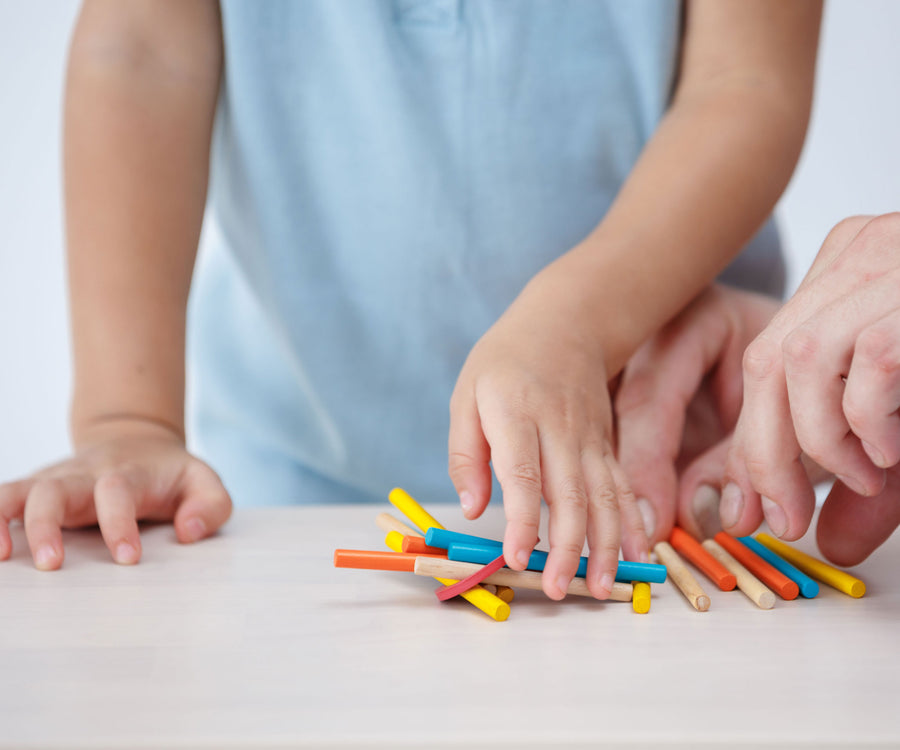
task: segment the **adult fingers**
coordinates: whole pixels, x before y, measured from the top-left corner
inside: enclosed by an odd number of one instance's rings
[[[146,483],[137,472],[112,471],[102,475],[98,478],[94,488],[94,497],[98,524],[103,538],[115,561],[120,564],[136,564],[141,557],[141,545],[137,523],[137,513],[146,492]]]
[[[183,543],[194,542],[212,535],[230,518],[233,507],[231,499],[218,474],[206,464],[200,461],[194,461],[186,470],[180,492],[182,499],[175,513],[174,524],[177,539]]]
[[[887,482],[881,493],[874,497],[863,497],[854,492],[840,481],[836,481],[822,507],[817,524],[817,540],[819,548],[823,555],[835,564],[848,567],[858,564],[868,557],[875,549],[888,539],[900,523],[900,472],[895,468],[888,472]]]
[[[9,522],[14,519],[22,518],[28,493],[34,483],[35,479],[24,479],[0,485],[0,560],[5,560],[10,557],[12,550],[12,544],[9,529]]]
[[[801,288],[809,284],[831,264],[856,238],[864,227],[875,217],[871,215],[859,215],[846,218],[836,224],[827,235],[805,278],[801,282]]]
[[[791,416],[796,436],[802,451],[822,467],[838,476],[846,484],[860,494],[873,495],[879,493],[884,483],[884,470],[872,464],[858,438],[851,430],[842,405],[845,390],[843,377],[849,372],[855,339],[870,315],[870,302],[882,310],[884,304],[893,304],[895,293],[884,284],[876,283],[867,295],[867,303],[861,305],[857,294],[843,296],[826,306],[795,329],[785,339],[783,345],[783,361]]]
[[[564,430],[540,432],[540,440],[542,475],[544,495],[549,507],[549,537],[550,549],[542,578],[544,592],[552,599],[562,599],[577,570],[586,537],[589,497],[585,482],[579,446]]]
[[[686,417],[690,403],[701,386],[704,376],[726,352],[730,335],[729,318],[722,314],[717,290],[709,290],[635,355],[626,368],[616,396],[618,459],[633,488],[648,537],[654,540],[665,539],[674,524],[677,487],[676,462],[681,451]]]
[[[471,519],[479,517],[490,500],[491,488],[490,447],[484,435],[474,396],[470,395],[468,391],[457,389],[452,396],[450,404],[450,424],[448,444],[448,465],[449,475],[457,492],[464,515]]]
[[[734,534],[748,534],[756,527],[752,524],[760,505],[771,530],[777,536],[791,540],[799,538],[808,527],[815,506],[815,494],[801,462],[802,452],[794,431],[779,342],[770,338],[766,331],[755,339],[746,350],[743,361],[744,401],[727,464],[721,502],[721,518],[724,528]]]
[[[843,396],[842,409],[852,431],[859,438],[867,456],[877,467],[890,468],[900,461],[900,358],[900,312],[895,310],[863,331],[858,337]]]
[[[731,443],[730,435],[698,456],[684,470],[679,482],[677,523],[699,539],[710,538],[723,529],[720,517],[721,488],[722,480]],[[748,520],[758,526],[762,519],[761,511],[758,516],[751,516]]]

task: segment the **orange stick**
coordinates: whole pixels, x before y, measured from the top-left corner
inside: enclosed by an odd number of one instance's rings
[[[404,535],[401,549],[404,552],[419,554],[432,554],[447,557],[447,550],[435,547],[428,546],[425,541],[421,536]]]
[[[337,549],[334,554],[334,566],[340,568],[348,568],[391,571],[414,572],[415,561],[417,557],[423,556],[430,557],[437,557],[432,555],[423,555],[402,552]]]
[[[710,579],[723,591],[731,591],[736,587],[737,581],[735,575],[730,572],[701,546],[690,534],[679,527],[675,527],[672,531],[669,541],[672,546]]]
[[[784,575],[738,540],[723,531],[716,534],[714,538],[718,543],[754,575],[768,587],[773,590],[786,600],[794,600],[799,594],[799,587],[797,583]]]

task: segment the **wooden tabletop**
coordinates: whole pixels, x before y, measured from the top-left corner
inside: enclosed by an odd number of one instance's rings
[[[179,546],[169,525],[144,528],[144,560],[133,568],[113,565],[96,531],[66,532],[66,562],[61,572],[43,573],[32,568],[21,527],[13,528],[14,558],[0,565],[0,748],[35,748],[544,747],[681,748],[738,744],[742,747],[900,747],[900,535],[854,571],[869,587],[865,597],[856,601],[825,586],[816,600],[777,601],[773,611],[758,610],[743,594],[709,589],[711,610],[698,614],[670,584],[654,586],[651,613],[638,616],[628,604],[573,598],[555,604],[538,592],[518,591],[509,620],[496,623],[463,601],[437,602],[434,581],[410,574],[334,569],[331,556],[336,547],[381,549],[384,537],[373,521],[381,506],[306,507],[239,510],[218,537],[194,546]],[[431,506],[433,513],[452,529],[499,536],[503,521],[497,508],[479,523],[465,523],[455,506]],[[811,537],[798,545],[814,553]]]

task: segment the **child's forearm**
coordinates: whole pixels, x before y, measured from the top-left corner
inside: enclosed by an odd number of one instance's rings
[[[820,9],[818,2],[779,3],[689,3],[684,55],[674,102],[601,225],[582,243],[548,270],[566,280],[556,287],[582,290],[569,297],[583,308],[572,312],[595,322],[612,377],[643,340],[680,309],[721,271],[769,215],[790,177],[802,146],[809,114]]]
[[[216,3],[183,3],[85,5],[73,36],[67,79],[65,113],[65,187],[69,283],[75,380],[72,407],[72,431],[76,443],[92,426],[117,418],[138,418],[161,423],[183,434],[185,321],[187,299],[205,203],[210,142],[221,68],[221,40]]]

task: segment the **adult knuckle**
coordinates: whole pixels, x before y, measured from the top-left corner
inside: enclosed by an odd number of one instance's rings
[[[765,381],[779,370],[782,361],[780,347],[774,342],[766,338],[758,337],[747,347],[743,356],[742,365],[744,376],[747,380],[756,381]]]
[[[882,326],[873,326],[862,332],[857,340],[856,351],[864,358],[870,362],[872,367],[881,375],[890,378],[896,378],[900,372],[900,349],[897,332]]]
[[[785,363],[799,367],[807,367],[814,364],[817,360],[821,351],[822,345],[818,335],[814,332],[803,328],[798,328],[793,331],[785,338],[782,348]]]

